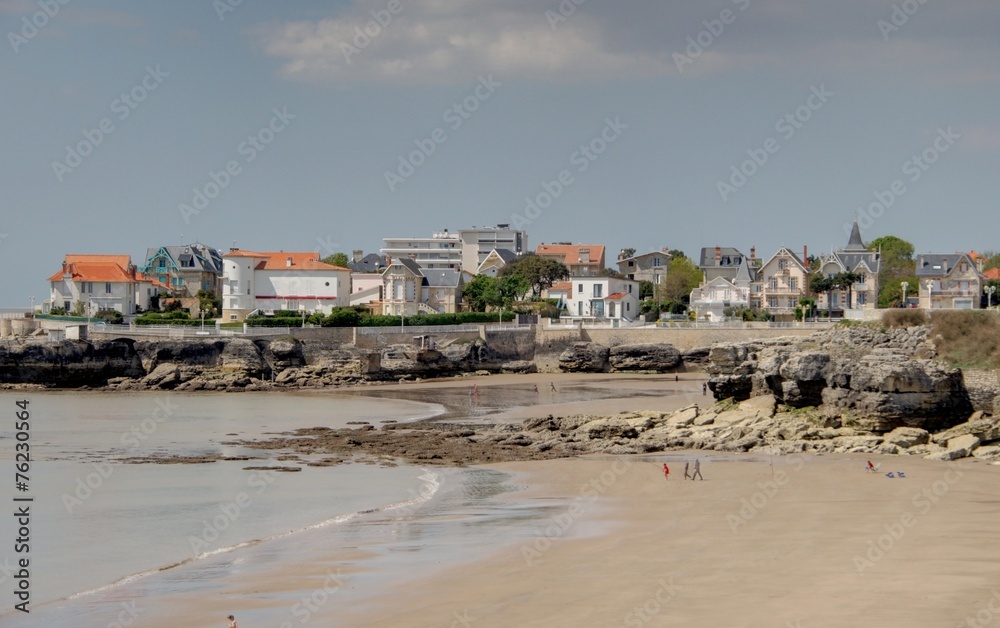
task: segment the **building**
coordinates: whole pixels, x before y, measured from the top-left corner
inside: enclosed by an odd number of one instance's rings
[[[639,314],[639,283],[631,280],[588,275],[570,277],[570,288],[565,294],[565,300],[568,317],[572,319],[577,318],[625,321],[632,322]],[[550,288],[549,295],[554,298],[554,292]]]
[[[329,314],[334,307],[350,305],[350,270],[320,262],[317,252],[255,252],[232,249],[223,258],[223,286],[222,293],[223,321],[241,321],[254,312],[268,313],[278,310],[290,310],[311,313]]]
[[[757,270],[760,308],[766,310],[775,318],[792,318],[800,300],[809,295],[810,269],[801,261],[808,258],[808,251],[804,248],[802,260],[786,246],[781,249]]]
[[[386,257],[373,253],[366,255],[360,250],[353,250],[352,261],[347,265],[351,272],[351,288],[350,305],[364,305],[381,302],[383,285],[382,274],[387,266]]]
[[[920,254],[916,256],[916,268],[915,275],[918,279],[919,287],[919,307],[930,309],[980,309],[985,279],[969,255],[964,252],[954,254]]]
[[[740,250],[730,247],[715,246],[702,248],[700,253],[699,266],[703,273],[703,282],[707,284],[718,277],[722,277],[730,281],[734,280],[741,264],[746,257]],[[754,268],[759,264],[755,257],[755,247],[751,247],[751,251],[748,261],[749,267]]]
[[[222,254],[217,250],[197,242],[188,245],[168,246],[147,249],[145,263],[138,267],[138,272],[151,277],[168,286],[170,291],[181,296],[195,297],[200,290],[214,291],[218,295],[221,291],[221,284],[223,271]]]
[[[527,233],[521,230],[511,229],[509,224],[499,224],[492,227],[473,227],[469,229],[461,229],[460,234],[462,253],[462,269],[469,272],[478,274],[478,270],[484,263],[493,251],[507,251],[517,257],[528,251],[528,242]]]
[[[136,314],[138,305],[140,310],[149,309],[152,300],[166,290],[167,286],[156,279],[139,274],[129,255],[91,255],[67,254],[64,258],[62,269],[48,278],[50,285],[50,298],[42,306],[42,313],[48,313],[54,308],[63,308],[68,312],[76,311],[85,315],[92,315],[101,310],[115,310],[124,315]]]
[[[454,313],[458,311],[464,284],[464,273],[449,269],[421,268],[412,258],[393,259],[382,275],[383,285],[382,313],[386,315],[398,315],[409,316],[420,314]]]
[[[389,259],[407,258],[415,261],[421,268],[438,269],[463,270],[474,273],[494,249],[506,249],[517,255],[523,254],[527,249],[527,234],[523,231],[512,229],[506,224],[501,224],[494,227],[474,227],[453,232],[447,229],[432,234],[431,238],[385,238],[383,248],[379,250]]]
[[[694,313],[698,319],[707,319],[714,322],[723,320],[729,312],[760,307],[760,283],[756,280],[757,268],[751,268],[746,257],[742,257],[736,273],[732,279],[721,276],[716,277],[693,290],[690,296],[689,311]]]
[[[500,270],[518,258],[518,255],[507,249],[493,249],[479,265],[475,274],[484,274],[491,277],[497,277]]]
[[[605,269],[605,245],[593,244],[580,244],[562,243],[546,244],[542,243],[537,247],[535,253],[540,257],[555,260],[565,265],[569,271],[570,277],[596,276]]]
[[[819,272],[824,276],[830,277],[849,272],[858,275],[859,279],[849,289],[832,291],[818,295],[817,306],[819,310],[837,311],[861,309],[874,309],[878,306],[879,283],[879,274],[881,262],[881,253],[877,251],[870,251],[863,243],[858,225],[855,221],[847,246],[826,256],[821,256]]]
[[[672,256],[669,249],[665,248],[661,250],[619,259],[617,262],[618,270],[630,280],[641,281],[648,281],[658,285],[667,275],[670,260]]]

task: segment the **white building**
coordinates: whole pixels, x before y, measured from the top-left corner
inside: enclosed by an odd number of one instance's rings
[[[755,283],[755,269],[751,268],[747,262],[747,258],[741,256],[735,276],[731,279],[719,274],[692,291],[690,298],[689,310],[694,313],[700,319],[707,318],[712,321],[723,321],[727,309],[738,310],[750,308],[751,304],[750,296]]]
[[[259,310],[265,314],[277,310],[285,310],[329,314],[334,307],[349,305],[351,290],[350,270],[320,262],[317,252],[253,252],[233,249],[223,256],[223,321],[242,321],[252,312]]]
[[[129,255],[89,255],[67,254],[64,258],[62,269],[48,278],[50,285],[50,297],[42,306],[43,313],[48,313],[53,308],[64,308],[69,312],[76,311],[85,315],[92,315],[101,310],[115,310],[124,315],[135,315],[137,303],[142,310],[149,309],[151,299],[167,289],[167,285],[138,273]]]
[[[570,279],[571,288],[567,292],[566,304],[569,318],[588,318],[633,321],[639,314],[639,282],[625,279],[593,276],[577,276]]]
[[[403,238],[395,237],[383,239],[384,245],[379,251],[391,260],[398,259],[408,259],[417,263],[420,268],[477,272],[480,266],[494,249],[505,249],[517,256],[527,251],[527,234],[523,231],[512,229],[506,223],[492,227],[474,227],[457,231],[445,230],[433,233],[430,238]]]

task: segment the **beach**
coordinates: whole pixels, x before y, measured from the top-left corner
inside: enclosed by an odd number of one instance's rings
[[[589,455],[575,458],[423,469],[402,465],[397,481],[388,476],[371,485],[381,493],[400,480],[415,486],[370,512],[355,512],[317,524],[303,517],[298,532],[274,534],[258,542],[50,607],[56,618],[85,603],[82,625],[108,625],[125,603],[136,602],[145,626],[211,626],[232,612],[243,626],[682,626],[699,625],[808,627],[871,624],[890,626],[989,625],[1000,606],[1000,550],[992,541],[1000,504],[994,497],[998,467],[979,461],[938,462],[903,456],[873,456],[880,473],[865,472],[866,457],[857,454],[768,456],[697,451],[672,451],[630,456]],[[673,376],[545,375],[479,377],[368,387],[329,393],[330,400],[374,398],[441,404],[446,420],[500,424],[550,414],[605,413],[644,408],[667,412],[701,400],[701,376],[686,373],[675,383]],[[279,509],[305,502],[317,507],[354,482],[349,476],[309,493],[304,473],[280,478],[284,486],[298,494],[273,506],[259,502],[281,531]],[[705,480],[683,480],[685,462],[700,461]],[[364,469],[360,464],[306,471],[314,475]],[[211,428],[212,440],[228,435],[229,420]],[[325,394],[281,397],[299,404]],[[175,465],[140,465],[156,475]],[[479,401],[469,400],[472,385],[479,387]],[[664,480],[663,463],[672,471]]]

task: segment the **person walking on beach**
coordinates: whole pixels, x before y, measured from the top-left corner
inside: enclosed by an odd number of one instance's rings
[[[557,392],[556,387],[555,387],[553,382],[550,382],[550,388],[551,392]]]
[[[477,397],[479,396],[478,384],[474,384],[471,392],[472,396]]]
[[[539,393],[538,387],[536,383],[533,387],[533,392],[538,393]]]
[[[233,615],[229,615],[227,619],[229,620],[229,628],[238,628],[237,622],[234,616]]]
[[[696,458],[694,465],[694,472],[691,477],[693,481],[696,477],[702,480],[704,479],[701,473],[700,468],[700,460]]]
[[[670,473],[668,465],[665,463],[663,464],[663,468],[665,479],[665,480],[669,480],[669,473]]]
[[[703,396],[707,395],[707,383],[703,383]]]
[[[684,479],[688,479],[690,478],[689,473],[689,462],[685,460],[684,469]]]

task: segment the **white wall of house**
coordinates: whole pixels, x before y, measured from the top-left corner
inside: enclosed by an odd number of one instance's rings
[[[570,279],[572,286],[572,297],[566,301],[569,318],[590,318],[635,320],[639,313],[639,282],[608,277],[578,276]],[[608,297],[617,293],[625,293],[622,298],[611,301]]]
[[[68,310],[73,310],[78,300],[84,304],[84,314],[89,307],[91,314],[103,309],[115,310],[125,315],[134,314],[135,310],[134,282],[91,282],[65,280],[51,282],[51,298],[52,307],[65,307],[69,304]]]

